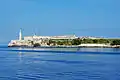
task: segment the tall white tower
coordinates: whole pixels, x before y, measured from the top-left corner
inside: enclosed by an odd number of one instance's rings
[[[22,32],[20,28],[19,36],[19,40],[22,40]]]

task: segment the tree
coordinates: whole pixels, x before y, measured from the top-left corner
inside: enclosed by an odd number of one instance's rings
[[[35,42],[31,41],[31,44],[34,45],[34,43]]]
[[[82,43],[93,43],[93,39],[84,39],[83,38]]]
[[[35,43],[34,46],[35,47],[39,47],[41,45],[39,43]]]
[[[54,46],[56,42],[54,40],[50,39],[47,43],[47,45],[49,45],[54,44]]]
[[[94,39],[93,42],[94,43],[99,43],[98,39]]]
[[[100,44],[105,43],[105,44],[110,42],[106,39],[98,39],[98,40]]]
[[[81,40],[79,39],[73,39],[72,41],[72,45],[80,45],[81,44]]]
[[[112,45],[120,45],[120,40],[116,39],[117,40],[113,40],[111,44]]]
[[[57,41],[57,45],[62,45],[65,44],[61,41]]]

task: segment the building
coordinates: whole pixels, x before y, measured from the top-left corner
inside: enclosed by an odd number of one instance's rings
[[[103,37],[99,37],[87,36],[78,37],[81,39],[103,39]]]
[[[9,44],[7,45],[10,46],[31,46],[36,43],[39,43],[41,45],[46,46],[50,39],[74,39],[79,38],[74,35],[70,35],[56,36],[39,36],[35,35],[31,36],[24,36],[22,39],[22,33],[21,28],[19,34],[19,39],[17,40],[11,40]]]
[[[47,39],[74,39],[79,38],[74,35],[70,35],[58,36],[39,36],[33,35],[35,36],[26,36],[25,35],[24,40],[34,40],[32,41],[36,40]]]

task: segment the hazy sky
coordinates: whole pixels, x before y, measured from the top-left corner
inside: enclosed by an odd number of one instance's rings
[[[12,39],[16,39],[20,28],[22,28],[23,32],[23,35],[27,36],[28,35],[33,35],[34,31],[35,32],[39,35],[63,35],[74,34],[78,36],[95,36],[114,37],[120,37],[120,0],[0,0],[0,42],[6,42]]]

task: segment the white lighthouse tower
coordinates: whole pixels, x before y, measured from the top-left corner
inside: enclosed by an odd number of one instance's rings
[[[19,36],[19,40],[22,40],[22,32],[20,28]]]

